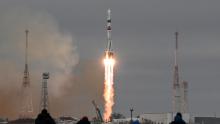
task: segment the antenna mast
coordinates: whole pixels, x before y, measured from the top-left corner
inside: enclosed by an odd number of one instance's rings
[[[28,35],[29,31],[27,30],[25,30],[26,36],[26,43],[25,56],[25,65],[27,65],[28,61]]]
[[[178,32],[175,32],[175,48],[174,55],[175,59],[174,62],[175,60],[174,65],[174,72],[173,87],[173,112],[176,113],[181,111],[181,105],[180,90],[179,75],[178,63],[177,59],[178,49]]]
[[[23,119],[26,118],[31,118],[33,113],[32,96],[30,86],[30,80],[28,68],[28,35],[29,31],[27,30],[25,30],[26,38],[25,55],[25,67],[23,81],[21,91],[21,108],[19,118]]]

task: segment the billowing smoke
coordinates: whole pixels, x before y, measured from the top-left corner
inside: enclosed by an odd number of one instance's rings
[[[13,118],[18,117],[19,109],[19,94],[21,87],[24,68],[25,42],[25,29],[28,29],[30,31],[29,36],[29,55],[28,59],[29,63],[30,80],[31,84],[34,108],[35,114],[39,112],[39,103],[41,87],[42,72],[50,72],[49,87],[50,98],[51,98],[54,104],[50,107],[56,106],[62,108],[63,107],[61,101],[55,101],[60,99],[70,90],[66,90],[67,87],[73,86],[73,82],[74,76],[73,71],[78,62],[78,55],[76,49],[75,42],[70,34],[61,30],[58,25],[54,18],[47,13],[42,11],[37,11],[25,8],[16,8],[14,9],[10,9],[10,11],[4,11],[0,12],[0,79],[0,116],[7,116]],[[57,112],[55,108],[54,110],[51,110],[56,114],[62,113],[62,111]]]

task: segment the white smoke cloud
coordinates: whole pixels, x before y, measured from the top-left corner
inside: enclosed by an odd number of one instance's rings
[[[42,72],[50,72],[49,87],[49,93],[54,97],[60,97],[65,91],[65,87],[71,86],[73,82],[69,82],[68,80],[73,77],[72,71],[74,67],[78,62],[78,56],[76,48],[73,37],[69,33],[61,31],[55,19],[46,12],[42,11],[38,11],[19,7],[21,8],[15,8],[8,11],[1,11],[0,14],[0,72],[0,97],[2,100],[0,100],[0,110],[2,110],[7,101],[3,101],[3,97],[7,97],[11,95],[16,96],[22,84],[22,80],[24,68],[25,38],[25,30],[27,29],[30,31],[29,36],[29,68],[31,84],[32,89],[34,97],[35,111],[39,106],[39,99],[41,84],[41,78]],[[10,110],[15,111],[18,105],[13,105],[14,103],[6,104],[14,110]],[[5,115],[15,116],[14,112],[10,112],[9,108],[7,112],[3,111]],[[9,92],[16,91],[15,93],[6,93]],[[0,111],[0,115],[2,114]]]

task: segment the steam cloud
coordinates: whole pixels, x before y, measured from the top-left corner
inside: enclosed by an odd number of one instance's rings
[[[62,32],[54,18],[47,13],[42,11],[37,11],[25,8],[18,8],[8,11],[0,12],[0,19],[1,17],[0,26],[0,116],[5,116],[9,117],[14,118],[18,117],[19,107],[19,94],[21,87],[24,68],[25,38],[25,29],[28,29],[30,31],[29,38],[29,64],[30,80],[31,84],[34,108],[35,114],[39,112],[38,108],[39,108],[41,88],[41,78],[42,72],[50,72],[49,87],[49,92],[51,100],[55,105],[51,104],[51,108],[54,106],[59,106],[61,110],[64,104],[58,101],[56,104],[56,99],[60,101],[63,95],[68,94],[66,88],[73,86],[73,81],[71,81],[74,77],[73,72],[72,74],[74,68],[78,62],[78,56],[74,42],[72,36],[66,32]],[[63,112],[60,110],[55,109],[51,111],[57,115]]]

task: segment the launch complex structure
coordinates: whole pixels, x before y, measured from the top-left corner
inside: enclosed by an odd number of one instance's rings
[[[28,66],[28,35],[29,31],[27,30],[25,30],[26,38],[25,56],[25,67],[23,81],[21,89],[21,105],[19,117],[21,119],[31,118],[33,114],[33,110],[32,97],[31,89],[30,84],[31,86],[30,81]]]
[[[49,72],[46,72],[42,74],[42,87],[41,91],[42,89],[41,94],[41,100],[40,107],[40,111],[44,109],[46,109],[48,112],[49,108],[49,101],[48,88],[48,84],[47,86],[48,82],[47,80],[49,79]]]
[[[112,110],[113,112],[114,100],[114,71],[115,61],[114,52],[112,48],[112,38],[111,34],[112,32],[111,21],[112,23],[111,16],[111,11],[112,10],[108,9],[107,14],[107,24],[106,28],[107,32],[107,46],[105,51],[104,62],[104,95],[103,93],[104,101],[104,108],[103,121],[107,122],[111,120]],[[175,31],[175,41],[174,62],[174,70],[173,81],[172,85],[173,97],[172,104],[173,108],[172,112],[175,113],[179,112],[184,113],[188,113],[188,97],[187,99],[188,91],[188,84],[185,80],[180,82],[179,74],[178,55],[178,37],[179,33]],[[25,56],[25,67],[22,86],[21,101],[21,106],[19,118],[23,119],[24,118],[28,118],[32,117],[33,113],[32,94],[31,95],[30,80],[28,66],[28,35],[29,31],[27,30],[25,31],[26,35],[26,39]],[[42,78],[43,76],[42,87],[41,108],[42,109],[48,109],[48,102],[47,79],[49,79],[49,73],[43,73]]]

